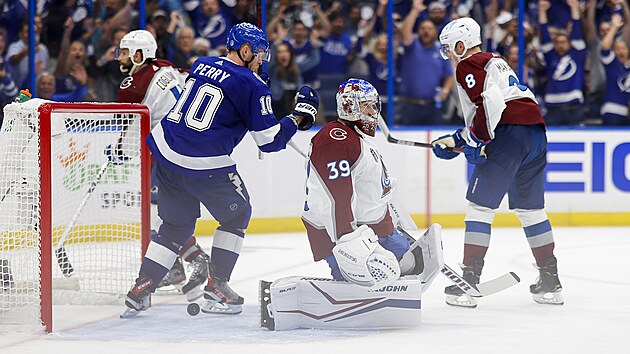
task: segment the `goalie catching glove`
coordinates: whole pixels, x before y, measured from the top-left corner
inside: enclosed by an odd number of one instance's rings
[[[309,130],[313,125],[318,111],[319,99],[316,91],[309,86],[303,85],[297,92],[295,98],[295,107],[291,114],[295,116],[303,116],[302,121],[298,125],[298,130]]]
[[[400,277],[400,267],[395,255],[381,246],[378,241],[378,237],[371,228],[366,225],[362,226],[350,233],[344,235],[337,241],[337,245],[333,249],[333,254],[337,262],[342,275],[348,281],[354,284],[364,287],[382,287],[390,284]]]

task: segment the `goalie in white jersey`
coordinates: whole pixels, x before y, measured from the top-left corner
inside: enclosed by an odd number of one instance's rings
[[[359,79],[351,79],[341,84],[336,96],[338,120],[328,123],[312,138],[308,166],[303,220],[315,261],[325,260],[330,267],[333,280],[297,277],[278,279],[273,284],[263,283],[261,326],[278,330],[303,327],[326,328],[368,328],[403,327],[419,323],[420,297],[439,271],[443,263],[439,225],[434,225],[416,241],[403,231],[395,228],[388,206],[394,192],[390,176],[378,148],[371,140],[375,133],[381,106],[379,94],[369,82]],[[265,303],[265,291],[269,292]]]
[[[156,58],[157,43],[150,32],[143,30],[136,30],[128,33],[120,41],[120,51],[118,57],[121,71],[129,75],[120,83],[118,102],[146,104],[150,112],[152,129],[166,116],[181,95],[188,74],[187,70],[178,68],[168,61]],[[175,287],[180,288],[191,302],[202,296],[203,292],[200,287],[207,279],[209,257],[197,243],[194,235],[182,249],[171,270],[159,285],[160,288],[169,289]],[[155,238],[162,221],[157,212],[157,203],[159,188],[154,169],[152,169],[151,184],[151,220],[152,238]],[[191,273],[187,284],[182,259],[190,263]],[[106,152],[116,161],[121,159],[110,151]],[[119,148],[112,151],[120,151]]]

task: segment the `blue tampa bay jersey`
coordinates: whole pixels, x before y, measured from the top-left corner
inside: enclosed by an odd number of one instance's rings
[[[236,165],[230,156],[234,148],[243,138],[248,130],[261,151],[266,152],[274,152],[285,148],[287,143],[297,130],[296,123],[290,117],[285,117],[278,121],[274,115],[271,106],[271,92],[267,85],[254,73],[248,68],[238,65],[224,57],[201,57],[193,64],[183,92],[172,109],[151,132],[146,141],[151,151],[158,162],[179,173],[193,177],[203,178],[212,174],[236,172]]]

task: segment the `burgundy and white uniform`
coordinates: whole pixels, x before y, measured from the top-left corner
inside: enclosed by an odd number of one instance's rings
[[[494,131],[498,124],[530,125],[544,124],[539,106],[533,94],[527,87],[520,84],[515,73],[507,63],[499,56],[489,53],[477,53],[459,62],[456,69],[456,78],[458,92],[462,106],[466,128],[474,133],[477,138],[484,140],[490,140],[494,138]],[[462,134],[463,138],[468,140],[468,134]]]
[[[138,103],[145,104],[149,109],[151,117],[151,128],[155,127],[162,118],[167,115],[170,110],[174,106],[182,91],[188,74],[185,70],[176,68],[173,64],[166,60],[160,59],[155,59],[147,66],[132,75],[125,78],[119,87],[118,102],[123,103]]]
[[[364,138],[352,128],[337,121],[326,124],[312,139],[306,186],[307,195],[302,218],[306,228],[315,262],[331,254],[336,241],[343,235],[352,232],[359,226],[365,224],[372,228],[377,235],[383,237],[393,234],[393,223],[388,208],[388,202],[393,192],[390,178],[377,147],[368,138]]]

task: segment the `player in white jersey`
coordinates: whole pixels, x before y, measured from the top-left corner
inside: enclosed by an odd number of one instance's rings
[[[188,72],[178,68],[168,61],[160,59],[155,59],[157,44],[151,33],[144,30],[135,30],[125,35],[120,42],[120,51],[118,57],[121,71],[129,75],[121,82],[118,98],[119,102],[144,104],[148,107],[151,118],[151,128],[154,128],[176,103],[182,92]],[[181,287],[182,291],[187,297],[191,301],[201,297],[203,293],[199,286],[206,281],[209,257],[197,243],[194,235],[183,248],[172,269],[159,285],[163,288],[168,290],[174,286]],[[159,185],[152,171],[151,220],[152,238],[155,238],[162,221],[157,212],[157,204]],[[182,259],[190,263],[191,273],[187,284]],[[112,153],[111,149],[107,152]]]
[[[508,194],[509,208],[515,212],[521,222],[529,245],[539,270],[539,279],[529,287],[534,301],[544,304],[563,304],[562,289],[557,272],[557,261],[553,251],[555,246],[551,225],[544,210],[544,188],[547,145],[545,126],[538,104],[528,87],[520,83],[511,67],[500,56],[480,51],[481,40],[480,27],[472,18],[461,18],[448,23],[440,33],[441,52],[444,59],[450,59],[456,66],[456,77],[457,87],[464,114],[465,128],[434,140],[434,154],[440,159],[451,159],[460,155],[448,148],[463,148],[466,159],[475,166],[471,176],[466,197],[469,203],[465,221],[466,226],[464,243],[463,278],[472,284],[478,284],[490,240],[493,218],[504,196]],[[475,307],[477,302],[455,286],[450,286],[445,289],[447,303],[454,306]]]
[[[436,225],[416,241],[403,231],[395,228],[388,207],[394,191],[389,174],[378,148],[371,140],[375,133],[381,105],[377,90],[367,81],[360,79],[350,79],[340,85],[336,98],[339,119],[326,125],[312,138],[309,157],[303,218],[315,262],[324,259],[328,264],[334,281],[309,278],[291,277],[278,280],[270,285],[271,309],[275,330],[302,327],[314,327],[318,328],[407,326],[418,322],[421,295],[441,268],[440,226]],[[357,301],[340,312],[332,298],[339,301],[349,299],[362,299],[374,305],[356,310]],[[287,294],[292,287],[300,289]]]

